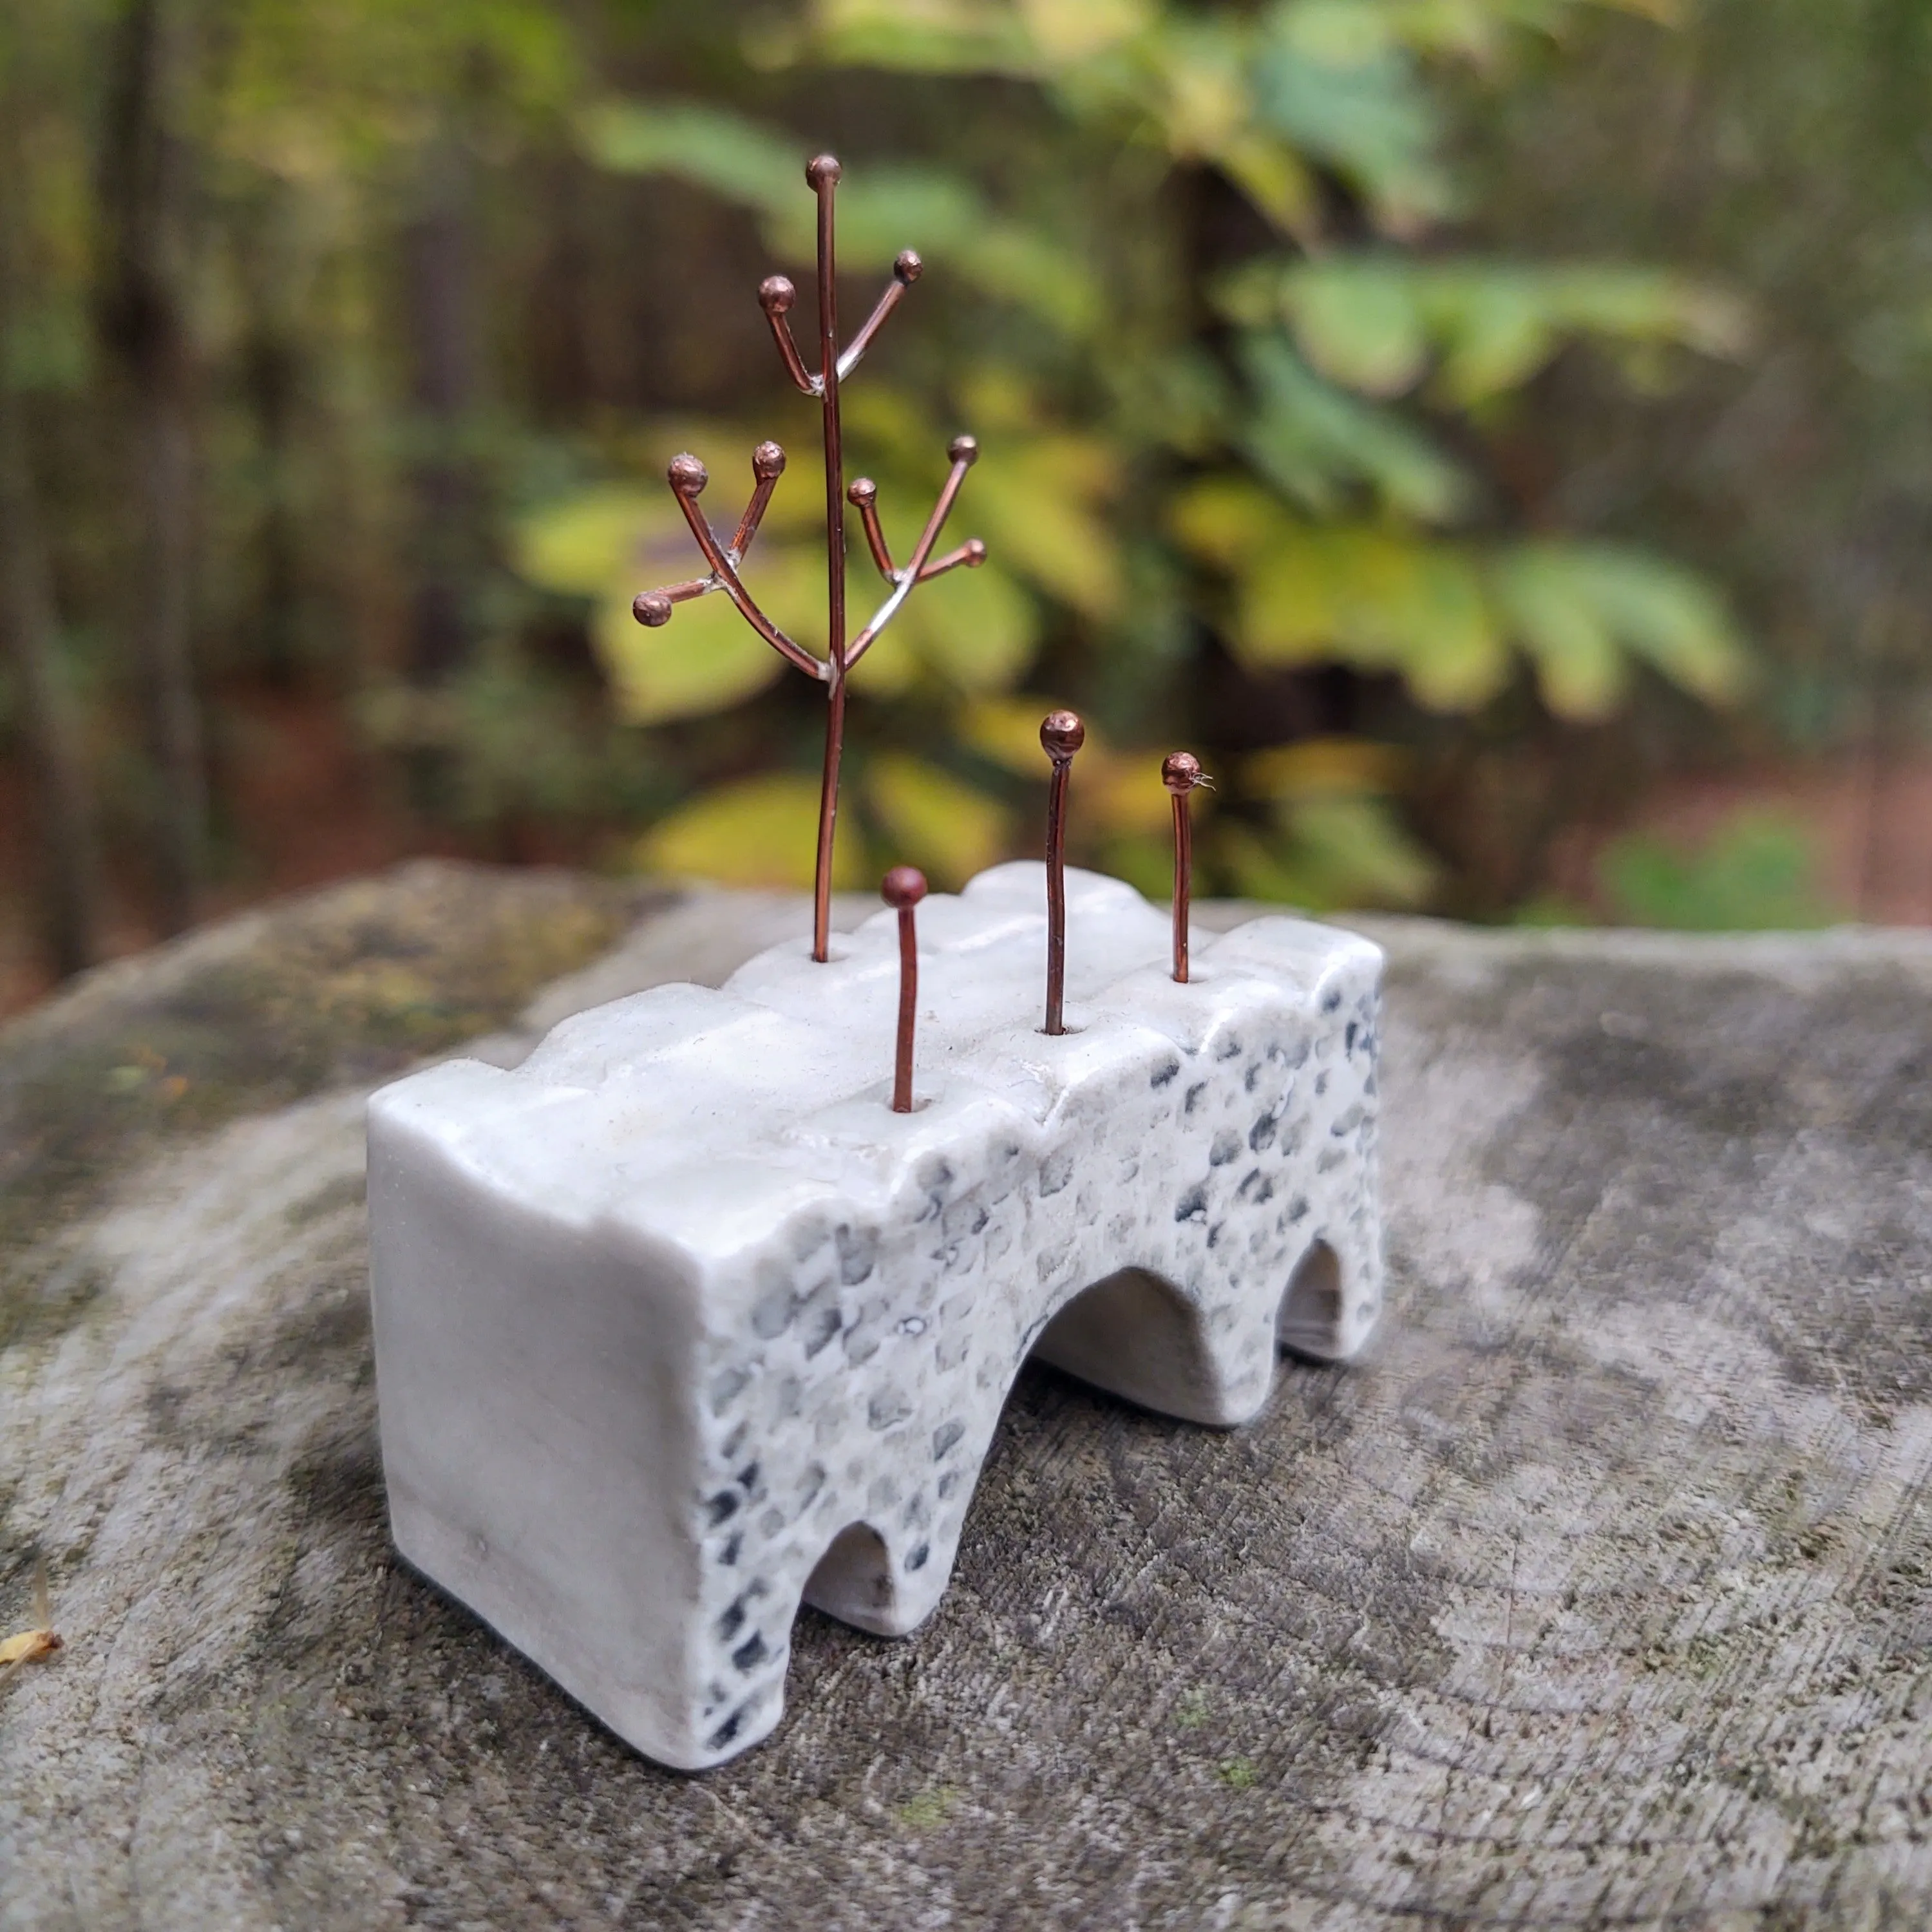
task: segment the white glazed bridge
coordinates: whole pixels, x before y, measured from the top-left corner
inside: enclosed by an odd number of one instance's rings
[[[1030,1353],[1154,1409],[1216,1426],[1247,1420],[1267,1400],[1279,1342],[1328,1359],[1353,1354],[1379,1312],[1382,1268],[1375,1160],[1379,950],[1364,940],[1303,920],[1268,917],[1195,946],[1190,983],[1168,976],[1168,920],[1117,880],[1068,874],[1068,1033],[1038,1031],[1046,927],[1042,868],[1014,863],[922,906],[916,1110],[888,1108],[898,967],[893,915],[875,916],[814,965],[802,938],[750,961],[720,990],[663,986],[567,1020],[517,1070],[452,1060],[382,1090],[369,1111],[374,1308],[385,1472],[398,1546],[643,1752],[681,1768],[721,1762],[767,1733],[781,1715],[790,1627],[801,1600],[882,1634],[910,1631],[943,1596],[975,1480],[1014,1376]]]

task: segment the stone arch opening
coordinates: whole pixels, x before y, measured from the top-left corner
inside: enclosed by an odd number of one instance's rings
[[[1197,1310],[1184,1301],[1162,1277],[1147,1270],[1129,1268],[1105,1278],[1079,1292],[1059,1310],[1042,1333],[1032,1352],[1035,1357],[1094,1385],[1164,1414],[1213,1424],[1223,1423],[1217,1388]]]
[[[1344,1304],[1344,1288],[1340,1260],[1335,1250],[1324,1240],[1316,1239],[1304,1252],[1293,1271],[1279,1304],[1276,1324],[1278,1343],[1298,1355],[1322,1360],[1335,1360],[1340,1352]]]
[[[835,1536],[811,1574],[802,1592],[802,1602],[850,1625],[879,1634],[899,1634],[896,1592],[887,1549],[881,1536],[870,1524],[861,1520],[848,1524]]]

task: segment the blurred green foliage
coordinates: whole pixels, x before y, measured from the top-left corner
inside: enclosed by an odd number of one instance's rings
[[[1802,929],[1828,926],[1835,916],[1817,886],[1818,855],[1811,828],[1787,814],[1749,809],[1733,816],[1699,846],[1688,850],[1652,834],[1630,834],[1611,843],[1599,860],[1604,886],[1616,916],[1628,924],[1714,932],[1768,928]]]
[[[988,784],[950,722],[959,700],[1048,677],[1143,750],[1150,799],[1157,722],[1190,728],[1203,655],[1223,653],[1256,684],[1330,664],[1395,679],[1427,711],[1465,712],[1495,700],[1526,659],[1550,712],[1594,721],[1624,702],[1640,662],[1710,701],[1738,694],[1747,659],[1718,598],[1685,571],[1629,548],[1482,529],[1481,418],[1574,340],[1652,357],[1660,349],[1736,353],[1746,332],[1736,304],[1688,278],[1612,265],[1544,267],[1414,254],[1412,244],[1454,200],[1430,62],[1503,53],[1511,34],[1553,26],[1565,9],[1474,4],[1456,10],[1325,0],[1214,10],[1150,4],[904,4],[826,0],[752,44],[760,64],[791,74],[874,69],[944,83],[962,125],[980,88],[1000,82],[1029,160],[996,206],[974,178],[970,137],[850,172],[840,197],[843,258],[876,272],[916,241],[950,287],[1013,318],[944,332],[924,382],[854,390],[852,466],[881,477],[883,502],[918,505],[950,419],[971,424],[988,452],[960,514],[990,540],[992,562],[926,593],[859,676],[878,707],[860,741],[923,742],[926,761],[864,791],[874,832],[944,880],[1022,837],[1006,784]],[[1270,735],[1262,720],[1213,748],[1228,776],[1202,848],[1211,884],[1316,904],[1424,902],[1441,874],[1380,787],[1361,786],[1338,764],[1318,792],[1258,789],[1225,756]],[[526,566],[544,584],[597,597],[596,634],[633,718],[650,721],[738,703],[763,677],[733,613],[710,610],[685,634],[627,632],[624,606],[660,533],[682,538],[670,505],[635,506],[628,530],[606,521],[615,498],[603,487],[538,511],[525,526]],[[586,151],[614,171],[677,177],[751,212],[778,259],[794,264],[810,249],[812,202],[798,190],[796,142],[715,102],[602,100],[578,117]],[[799,884],[801,847],[775,823],[787,796],[762,778],[744,780],[729,812],[709,792],[646,842],[652,859],[740,874],[754,844],[768,877]],[[1159,828],[1130,785],[1088,784],[1076,820],[1088,851],[1153,881]],[[808,510],[760,556],[753,577],[787,628],[811,634]],[[1186,202],[1206,191],[1236,238],[1204,265]],[[932,328],[930,284],[894,327]],[[775,815],[767,837],[747,815],[755,798]]]
[[[830,0],[694,8],[632,0],[58,0],[0,26],[12,165],[0,188],[25,248],[0,370],[30,406],[67,676],[90,706],[90,758],[112,826],[138,818],[146,784],[118,641],[136,616],[115,376],[98,352],[112,230],[88,188],[118,106],[106,49],[143,17],[175,34],[157,139],[192,184],[166,262],[193,335],[198,496],[194,626],[203,692],[222,689],[265,676],[333,693],[420,813],[483,832],[538,824],[633,865],[796,884],[808,877],[818,702],[718,597],[688,604],[660,632],[631,621],[632,593],[697,570],[662,466],[688,446],[735,498],[760,436],[792,452],[746,577],[776,620],[809,644],[823,637],[814,416],[778,370],[751,292],[767,266],[810,272],[812,210],[802,157],[830,145],[846,160],[838,219],[848,316],[908,244],[928,264],[848,394],[848,474],[872,474],[895,550],[906,548],[963,428],[983,447],[952,527],[987,539],[989,562],[928,586],[856,673],[841,873],[854,882],[906,860],[946,883],[1033,842],[1044,767],[1031,731],[1050,703],[1073,703],[1093,729],[1075,776],[1076,854],[1163,888],[1162,752],[1191,743],[1218,779],[1201,815],[1202,886],[1327,906],[1369,902],[1500,913],[1534,882],[1521,864],[1482,868],[1456,825],[1558,817],[1457,784],[1471,746],[1562,746],[1656,690],[1725,706],[1748,689],[1752,661],[1712,581],[1615,529],[1526,514],[1508,472],[1527,398],[1576,358],[1644,392],[1748,347],[1746,312],[1696,274],[1606,257],[1520,260],[1474,239],[1489,186],[1467,158],[1471,122],[1556,74],[1580,21],[1610,12],[1660,40],[1659,6],[1598,0]]]

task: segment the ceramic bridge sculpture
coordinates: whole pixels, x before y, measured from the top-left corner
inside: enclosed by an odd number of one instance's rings
[[[889,911],[812,960],[801,940],[750,961],[721,990],[664,986],[566,1021],[514,1071],[457,1059],[383,1089],[369,1114],[374,1305],[383,1458],[398,1546],[642,1752],[685,1768],[719,1763],[766,1736],[781,1714],[790,1628],[801,1601],[878,1634],[910,1632],[942,1598],[976,1480],[1012,1380],[1030,1353],[1150,1408],[1214,1426],[1252,1418],[1269,1394],[1280,1342],[1320,1358],[1352,1355],[1376,1318],[1382,1291],[1376,1161],[1378,950],[1366,940],[1295,918],[1267,917],[1194,946],[1186,984],[1169,972],[1169,922],[1129,886],[1090,873],[1065,873],[1066,1031],[1040,1031],[1037,998],[1048,895],[1040,865],[1013,863],[924,904],[919,956],[919,1069],[910,1112],[887,1106],[899,959]]]

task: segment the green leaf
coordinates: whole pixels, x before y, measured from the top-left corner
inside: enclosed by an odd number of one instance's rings
[[[893,862],[920,866],[935,886],[952,890],[998,860],[1006,850],[1010,828],[1008,812],[1000,804],[934,764],[907,755],[886,754],[872,761],[865,775],[866,800],[892,841]]]
[[[826,64],[938,75],[983,74],[1036,78],[1042,67],[1041,49],[1024,20],[1007,8],[959,0],[926,0],[926,4],[908,5],[904,0],[815,0],[810,9],[812,51]]]
[[[1182,544],[1195,555],[1231,572],[1247,556],[1263,548],[1294,541],[1303,526],[1286,514],[1280,506],[1250,479],[1225,472],[1201,478],[1178,492],[1169,503],[1168,521]]]
[[[1710,703],[1722,704],[1739,698],[1750,682],[1750,657],[1720,598],[1706,580],[1682,567],[1634,549],[1604,543],[1563,543],[1553,541],[1517,546],[1501,554],[1493,574],[1498,596],[1534,657],[1552,708],[1576,716],[1600,716],[1618,694],[1604,668],[1602,638],[1612,638],[1624,650],[1646,661],[1670,680]]]
[[[1266,838],[1248,826],[1228,820],[1217,826],[1214,854],[1244,896],[1287,902],[1316,911],[1376,907],[1408,909],[1426,902],[1440,877],[1440,869],[1408,832],[1391,806],[1380,799],[1364,796],[1313,798],[1280,811],[1276,836]]]
[[[1322,262],[1291,275],[1284,287],[1283,302],[1303,352],[1322,374],[1366,394],[1392,397],[1413,387],[1427,368],[1431,341],[1409,266],[1390,259]]]
[[[801,774],[778,774],[746,780],[710,791],[661,821],[639,842],[634,856],[640,870],[668,876],[700,878],[727,884],[805,889],[814,883],[819,781]],[[855,829],[842,816],[835,850],[834,884],[854,889],[867,880],[872,869]]]
[[[1331,514],[1342,507],[1348,490],[1361,487],[1398,514],[1423,521],[1446,521],[1466,504],[1469,481],[1460,468],[1394,414],[1362,401],[1316,376],[1278,332],[1250,332],[1240,340],[1239,357],[1259,404],[1245,431],[1243,444],[1258,470],[1282,491],[1313,514]]]
[[[803,181],[797,143],[731,113],[688,102],[640,104],[611,98],[584,109],[578,122],[580,142],[590,158],[615,172],[667,173],[706,188],[742,205],[783,217]]]
[[[1748,316],[1735,298],[1690,278],[1656,270],[1607,265],[1531,266],[1462,260],[1430,262],[1377,252],[1333,255],[1315,260],[1246,269],[1225,284],[1220,298],[1226,310],[1252,326],[1274,305],[1289,323],[1309,360],[1324,374],[1366,394],[1384,397],[1406,392],[1434,365],[1443,399],[1466,408],[1520,386],[1535,374],[1566,339],[1588,338],[1624,350],[1677,346],[1712,356],[1736,356],[1748,338]]]
[[[1522,643],[1534,664],[1541,694],[1552,713],[1580,722],[1600,720],[1613,712],[1628,689],[1628,668],[1618,644],[1586,582],[1580,582],[1574,556],[1562,545],[1528,544],[1498,558],[1492,570],[1491,584],[1510,627]]]
[[[899,251],[910,244],[989,294],[1024,307],[1059,330],[1078,334],[1090,329],[1102,311],[1102,297],[1088,266],[1050,237],[997,214],[965,176],[918,166],[874,165],[842,183],[838,194],[838,247],[841,266],[886,271]],[[577,122],[580,144],[590,158],[616,172],[672,175],[758,212],[767,245],[794,262],[811,261],[815,248],[816,199],[805,188],[797,142],[734,114],[688,102],[644,103],[609,98],[584,110]]]
[[[1448,176],[1438,153],[1442,129],[1414,63],[1401,46],[1384,10],[1355,0],[1292,0],[1271,10],[1252,74],[1258,118],[1304,155],[1334,169],[1360,190],[1380,224],[1400,232],[1450,210]]]

